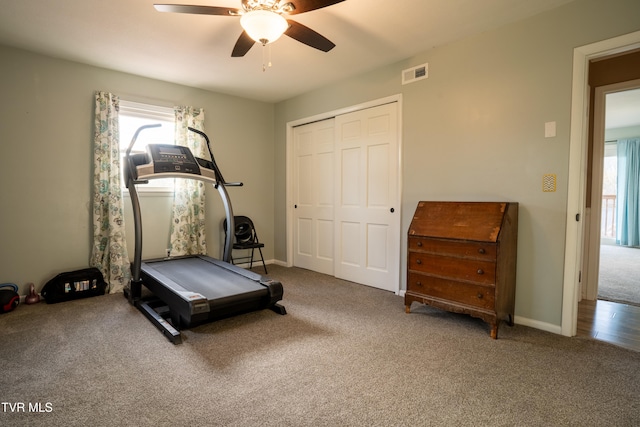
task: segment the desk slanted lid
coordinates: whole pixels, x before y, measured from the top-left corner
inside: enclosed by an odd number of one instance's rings
[[[489,242],[496,242],[498,238],[508,203],[504,202],[442,202],[420,201],[417,207],[409,229],[409,235],[451,239],[467,240]]]

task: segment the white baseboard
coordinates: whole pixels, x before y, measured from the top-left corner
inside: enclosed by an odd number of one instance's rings
[[[269,260],[265,259],[264,261],[267,266],[273,264],[286,267],[287,265],[281,261],[275,260]],[[242,268],[248,269],[251,265],[250,262],[246,262],[242,263],[234,264],[235,265]],[[258,258],[259,259],[254,259],[253,264],[253,268],[260,267],[262,267],[262,261]]]
[[[27,295],[19,295],[20,299],[20,305],[26,304],[25,302]],[[38,295],[40,298],[39,302],[44,302],[45,300],[43,296],[39,293],[38,294]]]
[[[514,323],[520,325],[526,326],[552,333],[562,335],[561,326],[551,324],[515,315],[514,318]],[[399,296],[404,297],[406,290],[400,290],[398,294]]]
[[[513,321],[517,324],[530,327],[552,333],[560,335],[562,334],[561,326],[547,323],[532,319],[521,317],[516,315]]]

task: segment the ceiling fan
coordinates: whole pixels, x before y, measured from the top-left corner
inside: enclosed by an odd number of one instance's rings
[[[243,30],[234,47],[231,56],[236,57],[243,57],[256,42],[266,45],[275,41],[284,34],[304,44],[322,51],[327,52],[336,47],[334,43],[315,31],[295,21],[285,18],[285,16],[299,14],[330,6],[345,0],[241,0],[241,9],[213,6],[166,4],[154,4],[155,9],[161,12],[166,12],[226,16],[240,16]]]

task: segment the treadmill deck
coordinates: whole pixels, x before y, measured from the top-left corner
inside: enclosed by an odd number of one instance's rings
[[[152,270],[164,276],[173,282],[190,291],[200,294],[209,300],[213,300],[258,292],[266,295],[267,291],[266,287],[260,283],[261,276],[247,271],[240,272],[225,268],[202,257],[185,257],[164,259],[145,261],[142,269],[148,272]],[[251,273],[252,277],[247,277],[243,274],[238,273]]]
[[[245,312],[267,308],[279,311],[283,308],[276,303],[282,299],[283,289],[281,283],[231,264],[203,255],[197,255],[144,261],[141,266],[141,276],[143,284],[168,307],[174,328],[189,327],[209,321]]]

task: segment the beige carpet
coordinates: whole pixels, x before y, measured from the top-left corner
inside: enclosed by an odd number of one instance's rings
[[[589,339],[568,338],[521,326],[501,326],[498,340],[490,339],[488,326],[479,320],[414,304],[413,313],[405,315],[402,297],[296,268],[270,266],[270,276],[284,283],[287,315],[281,316],[269,310],[242,315],[184,331],[184,343],[175,347],[119,294],[53,305],[21,306],[12,313],[0,315],[0,357],[4,374],[0,377],[0,401],[13,404],[0,407],[0,426],[516,426],[640,426],[640,354]],[[19,403],[25,404],[25,412],[10,412]]]
[[[640,248],[626,247],[611,245],[600,245],[600,268],[598,280],[598,299],[635,305],[640,306]]]

